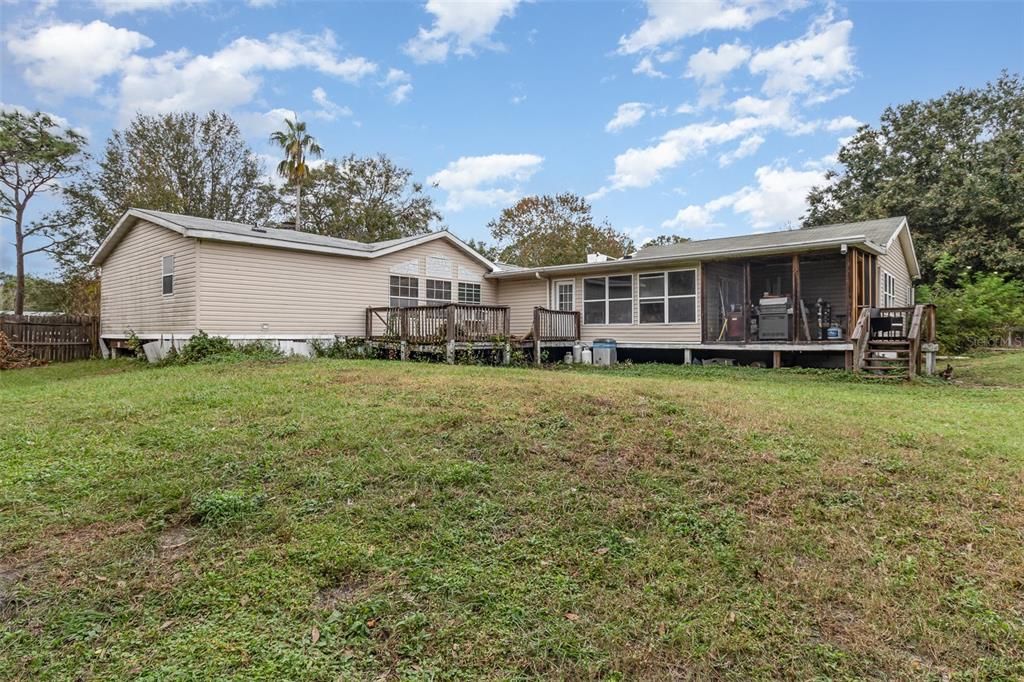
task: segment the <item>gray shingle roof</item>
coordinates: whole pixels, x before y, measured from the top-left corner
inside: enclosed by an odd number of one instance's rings
[[[309,251],[361,258],[375,258],[404,248],[438,239],[445,239],[479,261],[492,271],[497,267],[450,232],[439,231],[390,240],[367,243],[286,229],[257,226],[236,222],[203,218],[147,209],[129,208],[91,258],[90,263],[95,266],[100,266],[126,232],[138,220],[148,221],[177,232],[187,237],[297,250]]]
[[[196,230],[234,235],[260,241],[274,242],[273,241],[312,245],[358,251],[363,251],[369,253],[423,237],[422,234],[398,239],[367,243],[287,229],[282,229],[259,226],[259,230],[255,230],[253,225],[229,221],[211,219],[177,214],[146,209],[132,209],[135,213],[151,216],[172,223],[188,230]]]
[[[641,248],[632,258],[637,259],[673,256],[705,255],[720,250],[724,252],[739,250],[793,246],[812,240],[848,240],[852,243],[866,241],[880,247],[885,247],[893,235],[904,221],[904,216],[876,220],[835,224],[809,228],[693,241],[676,244]]]

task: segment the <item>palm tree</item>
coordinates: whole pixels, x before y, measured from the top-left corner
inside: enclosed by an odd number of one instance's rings
[[[306,161],[307,155],[316,158],[321,158],[323,150],[313,137],[307,133],[306,123],[285,118],[286,129],[274,132],[270,137],[270,141],[280,147],[285,152],[285,157],[277,166],[278,175],[295,184],[297,201],[296,208],[296,230],[301,231],[301,197],[302,183],[309,171]]]

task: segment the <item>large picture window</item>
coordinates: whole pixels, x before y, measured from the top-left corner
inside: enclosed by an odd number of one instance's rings
[[[692,269],[639,275],[639,320],[641,324],[690,323],[696,322],[696,271]]]
[[[172,295],[174,291],[174,255],[162,256],[162,295]]]
[[[413,277],[395,276],[390,276],[390,307],[413,307],[418,305],[418,278]]]
[[[584,324],[632,324],[633,291],[632,274],[606,277],[585,278],[583,282],[584,292]]]
[[[452,302],[452,282],[443,280],[426,279],[426,298],[428,304],[437,305],[442,305]]]
[[[460,282],[458,285],[458,296],[459,303],[478,305],[481,303],[481,285],[476,283],[470,283]]]

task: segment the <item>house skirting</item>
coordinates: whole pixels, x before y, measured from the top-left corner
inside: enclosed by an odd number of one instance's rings
[[[263,334],[251,333],[227,334],[211,334],[211,336],[222,336],[240,345],[256,341],[271,341],[284,355],[295,355],[308,357],[312,355],[312,347],[310,343],[315,340],[330,343],[343,336],[320,332]],[[179,350],[192,337],[194,333],[172,332],[156,332],[150,333],[138,334],[138,338],[144,343],[157,342],[160,356],[164,355],[173,347]],[[118,350],[126,347],[128,336],[124,334],[102,334],[100,340],[100,350],[105,359],[117,354]]]

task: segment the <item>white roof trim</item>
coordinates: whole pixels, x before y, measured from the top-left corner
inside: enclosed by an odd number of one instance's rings
[[[886,246],[887,251],[898,237],[901,241],[905,260],[912,279],[919,279],[921,275],[920,266],[907,219],[905,217],[900,225],[893,234]]]
[[[589,263],[561,265],[511,271],[502,271],[491,273],[488,278],[506,278],[518,275],[535,276],[582,270],[621,269],[636,270],[650,264],[668,263],[677,262],[681,263],[711,260],[722,257],[729,257],[764,254],[764,255],[788,253],[799,249],[857,244],[876,254],[884,253],[884,249],[870,241],[863,234],[843,237],[815,240],[807,240],[781,245],[771,245],[755,247],[741,247],[729,249],[712,249],[707,251],[684,254],[676,254],[646,258],[623,259],[600,263]]]
[[[497,266],[450,232],[440,231],[419,236],[382,248],[364,251],[340,246],[294,242],[202,229],[191,229],[143,210],[128,209],[100,245],[88,263],[94,267],[102,265],[124,234],[137,221],[145,221],[173,231],[185,237],[271,248],[277,248],[347,257],[371,259],[397,252],[439,239],[444,239],[483,265],[491,272],[500,270]]]

